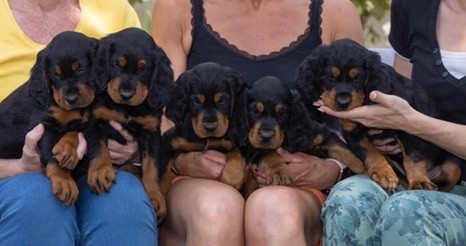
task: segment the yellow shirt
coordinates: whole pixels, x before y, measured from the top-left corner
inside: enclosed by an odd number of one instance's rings
[[[35,62],[37,53],[46,46],[36,43],[27,37],[20,28],[13,16],[7,0],[0,0],[0,18],[3,22],[0,26],[0,102],[13,91],[29,79],[31,69]],[[99,38],[128,27],[140,27],[140,23],[136,13],[127,0],[80,0],[81,16],[75,31],[80,32],[90,37]]]

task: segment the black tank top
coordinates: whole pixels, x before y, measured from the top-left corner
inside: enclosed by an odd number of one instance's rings
[[[230,44],[217,33],[212,28],[206,21],[204,14],[203,0],[191,0],[193,17],[192,22],[193,27],[192,34],[193,41],[188,56],[187,65],[189,69],[203,62],[215,62],[232,68],[238,71],[244,76],[246,83],[250,84],[262,77],[268,75],[276,76],[288,84],[289,88],[295,88],[294,82],[295,70],[306,56],[317,46],[322,43],[321,38],[321,25],[322,0],[313,0],[310,4],[308,26],[304,34],[298,37],[296,41],[278,51],[270,53],[269,55],[253,56],[244,51],[242,51]]]

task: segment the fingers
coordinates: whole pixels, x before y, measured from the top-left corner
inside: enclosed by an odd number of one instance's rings
[[[210,161],[220,164],[223,166],[225,163],[225,154],[222,153],[214,150],[209,150],[203,153],[204,157]]]
[[[374,128],[372,128],[368,130],[368,134],[371,135],[375,135],[380,134],[384,131],[383,130]],[[393,138],[392,141],[394,140]]]
[[[37,144],[39,140],[40,140],[44,133],[44,128],[43,124],[39,124],[35,127],[32,130],[26,134],[24,147],[23,148],[23,153],[30,155],[38,153],[37,152]]]
[[[122,125],[115,121],[111,120],[110,123],[111,126],[116,130],[129,142],[134,142],[134,138],[129,132],[124,129]]]
[[[85,139],[83,134],[82,133],[78,133],[78,139],[79,143],[77,149],[78,159],[81,160],[86,153],[87,149],[87,143]]]

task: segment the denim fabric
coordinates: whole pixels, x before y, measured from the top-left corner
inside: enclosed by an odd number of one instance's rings
[[[87,176],[81,178],[78,185],[80,192],[77,204],[69,207],[64,206],[52,195],[50,181],[42,174],[37,173],[25,174],[5,179],[0,181],[0,245],[84,245],[157,245],[157,226],[154,210],[139,180],[129,173],[118,170],[116,180],[109,193],[98,195],[93,194],[87,186],[86,180]]]
[[[406,191],[399,185],[394,194],[384,190],[366,175],[357,175],[344,180],[337,184],[332,190],[322,212],[322,218],[324,225],[323,237],[325,245],[459,245],[463,245],[466,241],[466,186],[456,186],[450,193],[418,190],[412,191]]]

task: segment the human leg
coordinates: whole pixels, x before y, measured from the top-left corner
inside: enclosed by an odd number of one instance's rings
[[[322,224],[320,218],[321,205],[319,200],[309,191],[302,189],[283,186],[266,186],[253,192],[246,202],[245,213],[245,237],[247,245],[315,245],[320,241],[322,228]]]
[[[78,183],[78,187],[80,191],[78,201],[76,205],[78,219],[78,223],[81,233],[78,245],[157,245],[157,225],[155,212],[147,195],[140,181],[133,175],[125,171],[118,170],[116,178],[116,182],[111,188],[110,192],[97,195],[91,192],[87,185],[87,176],[82,177]]]
[[[417,191],[405,191],[397,193],[390,197],[383,205],[380,212],[380,217],[376,224],[375,231],[374,244],[380,245],[462,245],[466,240],[466,196],[461,196],[443,192],[415,190]],[[463,189],[466,190],[466,186],[456,186],[457,190]]]
[[[76,211],[74,206],[65,206],[52,194],[50,181],[41,173],[32,173],[28,174],[24,174],[0,180],[0,245],[73,245],[77,239],[79,234],[76,219]]]
[[[323,237],[324,245],[371,245],[373,238],[376,223],[379,217],[379,213],[382,205],[389,197],[388,193],[366,175],[356,175],[339,182],[332,190],[325,204],[322,212],[323,228]]]
[[[166,221],[160,229],[160,245],[244,245],[243,221],[244,211],[244,200],[238,191],[227,185],[216,181],[203,179],[188,178],[179,180],[172,185],[168,194],[167,201],[168,213]]]

